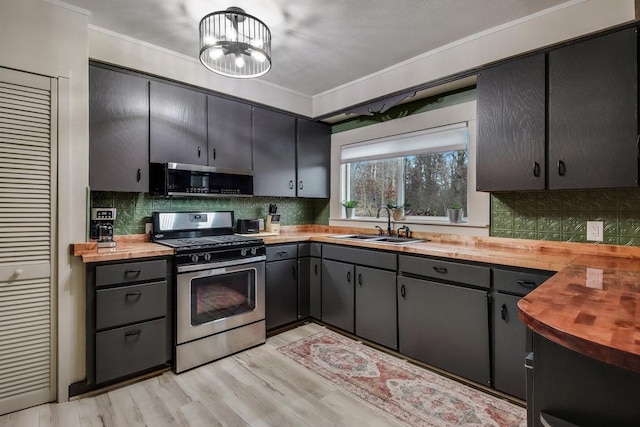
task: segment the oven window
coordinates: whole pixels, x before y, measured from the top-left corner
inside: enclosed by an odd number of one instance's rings
[[[195,326],[217,320],[234,316],[253,311],[256,307],[256,269],[250,269],[241,271],[194,278],[191,283],[191,325]]]

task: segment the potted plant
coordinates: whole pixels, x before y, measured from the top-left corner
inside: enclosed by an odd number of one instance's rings
[[[341,205],[345,207],[346,213],[346,218],[353,219],[355,216],[355,209],[357,206],[359,202],[354,200],[347,200],[341,202]]]
[[[404,211],[405,207],[408,208],[411,206],[407,203],[403,204],[405,205],[400,205],[394,200],[387,202],[387,207],[391,211],[393,219],[397,221],[404,219]]]
[[[460,204],[456,203],[452,203],[448,205],[446,210],[448,219],[452,223],[461,223],[463,214],[462,211],[462,207]]]

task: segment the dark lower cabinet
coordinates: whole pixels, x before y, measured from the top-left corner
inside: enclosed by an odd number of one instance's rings
[[[488,311],[487,291],[468,288],[430,281],[398,276],[398,310],[399,352],[418,360],[488,386],[490,385],[490,365]]]
[[[528,418],[532,421],[530,427],[574,425],[584,427],[619,426],[639,426],[640,415],[640,373],[625,369],[599,361],[564,347],[534,333],[533,338],[533,398],[527,401]],[[570,424],[560,424],[557,420],[563,421]],[[542,422],[543,417],[548,424]]]
[[[354,282],[355,278],[354,268],[353,264],[330,260],[322,260],[322,321],[351,333],[354,333]]]
[[[392,349],[397,349],[397,317],[396,294],[396,273],[367,267],[356,266],[355,271],[356,282],[355,289],[355,334],[361,337]]]
[[[531,350],[531,345],[527,343],[527,331],[525,325],[519,320],[517,303],[522,297],[503,294],[495,294],[493,298],[494,309],[493,314],[494,338],[493,344],[494,352],[494,388],[524,400],[526,396],[526,372],[524,366],[524,359],[527,353],[527,349]]]
[[[266,326],[267,330],[279,327],[297,320],[298,312],[298,273],[297,268],[298,262],[296,258],[283,260],[266,262],[266,290],[265,294],[266,312]]]

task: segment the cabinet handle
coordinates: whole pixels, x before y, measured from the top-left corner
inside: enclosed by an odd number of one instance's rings
[[[129,292],[125,294],[125,298],[134,297],[140,297],[142,294],[142,292]]]
[[[278,250],[277,255],[283,257],[287,255],[289,253],[286,251],[279,251]]]
[[[401,293],[402,298],[405,298],[406,296],[406,290],[405,285],[401,285],[400,293]]]
[[[294,266],[292,266],[292,277],[295,278],[296,278],[296,267]]]
[[[363,274],[359,273],[357,278],[358,282],[359,285],[362,286],[362,275]]]
[[[302,179],[299,183],[299,189],[302,190],[303,188],[303,183]]]
[[[449,273],[448,272],[447,268],[435,266],[432,268],[438,273],[445,274]]]
[[[314,270],[316,277],[318,274],[318,264],[315,264],[314,266]]]
[[[216,160],[216,149],[214,148],[212,154],[213,156],[213,160]]]
[[[201,149],[202,148],[198,147],[197,154],[198,154],[198,158],[202,157],[201,156]]]
[[[559,176],[565,176],[566,171],[566,167],[564,162],[561,160],[559,160],[558,163],[558,172]]]
[[[137,269],[135,270],[125,270],[125,275],[138,275],[140,274],[142,270],[141,269]]]
[[[501,316],[502,320],[506,320],[507,314],[507,308],[505,304],[504,303],[501,307]]]
[[[294,188],[294,184],[293,180],[290,180],[289,183],[289,189],[293,189]]]
[[[540,176],[540,166],[538,162],[534,162],[533,174],[535,178]]]
[[[516,280],[516,284],[520,285],[522,287],[529,289],[533,289],[536,287],[536,283],[534,282],[522,280]]]
[[[141,330],[136,330],[134,331],[130,331],[125,333],[125,337],[136,336],[141,334]]]
[[[347,275],[347,282],[350,283],[351,283],[351,272],[348,272]]]
[[[136,179],[138,183],[141,179],[141,169],[137,169]]]

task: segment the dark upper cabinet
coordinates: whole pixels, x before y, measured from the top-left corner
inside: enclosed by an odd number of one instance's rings
[[[304,119],[298,119],[297,126],[297,194],[299,197],[320,198],[330,198],[330,149],[331,127],[325,124]]]
[[[208,164],[215,167],[242,170],[252,170],[252,107],[247,104],[232,100],[213,96],[207,96],[208,126]]]
[[[637,186],[638,174],[638,164],[637,139],[638,135],[637,38],[635,29],[628,29],[556,49],[549,53],[549,189],[632,187]]]
[[[148,173],[149,143],[149,105],[148,80],[132,75],[110,70],[91,65],[89,69],[89,181],[92,190],[109,191],[145,192],[149,189]]]
[[[254,196],[296,196],[296,162],[295,117],[273,111],[255,107],[253,114],[253,148]]]
[[[170,84],[153,81],[150,85],[150,161],[160,163],[171,162],[202,165],[207,165],[208,160],[207,151],[207,112],[206,108],[207,97],[204,93]]]
[[[477,157],[477,190],[488,191],[540,190],[545,188],[545,58],[545,54],[538,54],[533,56],[503,64],[481,71],[477,78],[477,108],[478,124]]]

